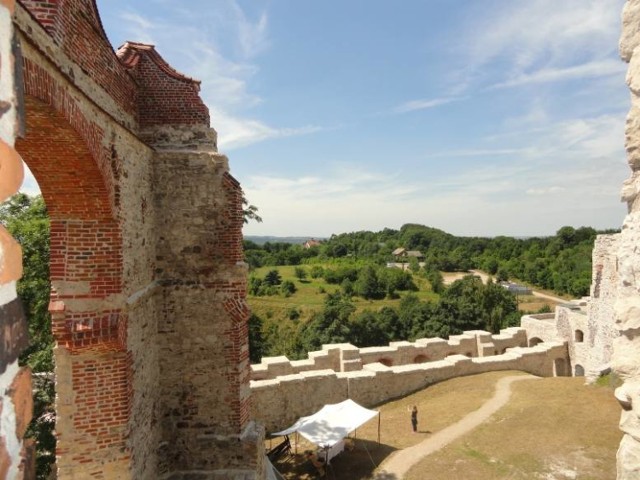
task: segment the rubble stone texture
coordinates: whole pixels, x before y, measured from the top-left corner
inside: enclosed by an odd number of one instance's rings
[[[640,206],[638,202],[640,162],[639,150],[640,142],[640,37],[640,0],[627,0],[623,12],[623,26],[620,44],[621,57],[629,63],[627,81],[631,94],[631,108],[627,118],[626,133],[626,145],[628,161],[631,169],[630,179],[625,182],[622,192],[623,200],[627,202],[629,211],[618,239],[617,258],[618,269],[617,273],[616,298],[613,310],[615,325],[620,335],[615,339],[612,360],[614,371],[625,381],[615,393],[623,408],[620,425],[624,435],[618,451],[618,480],[630,480],[640,478],[640,254],[637,249],[640,244]]]
[[[210,128],[208,110],[199,96],[199,82],[174,70],[151,45],[129,42],[114,52],[104,33],[94,0],[0,0],[0,202],[15,192],[22,178],[22,157],[38,181],[51,218],[51,314],[56,347],[57,478],[130,479],[252,479],[263,478],[262,429],[250,421],[246,285],[246,268],[242,260],[242,190],[230,173],[227,158],[217,152],[216,131]],[[33,444],[21,440],[31,411],[28,372],[18,369],[16,357],[27,344],[25,322],[15,294],[15,283],[21,273],[20,249],[13,239],[0,227],[0,341],[9,347],[0,352],[0,478],[29,478]]]

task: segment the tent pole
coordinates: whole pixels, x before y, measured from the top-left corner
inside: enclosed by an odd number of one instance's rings
[[[381,414],[382,413],[378,412],[378,444],[380,444],[380,432],[381,418]]]
[[[298,438],[298,433],[296,430],[295,434],[296,432],[295,441],[295,453],[297,456],[297,451],[299,436]]]

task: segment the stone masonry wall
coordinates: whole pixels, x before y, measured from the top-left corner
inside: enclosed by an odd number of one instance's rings
[[[630,64],[626,78],[631,94],[631,105],[626,124],[626,144],[627,158],[631,171],[630,178],[625,181],[622,191],[623,200],[628,203],[628,214],[624,220],[623,228],[619,236],[617,256],[618,275],[614,308],[615,324],[620,333],[614,343],[612,366],[615,372],[625,381],[615,393],[623,408],[620,425],[624,435],[618,451],[618,480],[632,480],[640,477],[640,256],[638,249],[640,242],[640,159],[640,0],[628,0],[624,6],[622,35],[620,41],[620,51],[622,59]]]
[[[327,370],[305,371],[301,373],[279,376],[274,379],[251,381],[252,401],[252,418],[265,424],[267,431],[277,431],[287,427],[301,416],[310,415],[328,403],[337,403],[349,398],[367,407],[371,407],[398,397],[414,392],[434,383],[456,377],[500,370],[520,370],[541,376],[554,376],[556,360],[567,361],[566,344],[551,342],[528,348],[515,347],[500,355],[472,358],[461,355],[452,355],[443,360],[424,363],[389,367],[380,363],[367,364],[360,371],[342,372]]]
[[[159,473],[173,479],[186,478],[194,471],[210,475],[202,478],[256,478],[256,471],[261,469],[263,432],[250,419],[249,401],[248,308],[245,301],[247,268],[242,259],[242,196],[238,184],[228,173],[228,160],[212,148],[208,151],[191,148],[191,139],[185,139],[180,129],[173,132],[163,130],[155,159],[153,184],[165,187],[155,189],[153,198],[157,228],[162,232],[157,243],[156,272],[160,289],[158,335],[160,370],[160,401],[162,437]]]
[[[584,340],[586,349],[587,361],[585,367],[585,375],[588,381],[593,381],[602,373],[610,369],[614,341],[619,335],[614,322],[614,304],[617,291],[617,258],[616,254],[618,243],[619,235],[599,235],[596,239],[592,256],[593,260],[593,267],[591,293],[588,307],[587,326]]]

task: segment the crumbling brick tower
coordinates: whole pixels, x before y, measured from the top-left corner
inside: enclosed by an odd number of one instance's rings
[[[104,33],[94,0],[0,0],[0,201],[16,192],[22,175],[21,156],[38,181],[51,217],[51,310],[56,349],[57,466],[59,479],[180,479],[197,472],[201,479],[262,478],[262,433],[249,419],[249,373],[245,268],[242,258],[242,193],[239,185],[229,173],[227,158],[217,153],[215,131],[209,127],[209,113],[199,96],[199,83],[172,69],[150,45],[128,42],[115,54]],[[0,227],[0,457],[0,478],[20,476],[28,469],[33,446],[21,440],[30,414],[29,373],[18,368],[16,357],[26,344],[25,324],[14,289],[20,274],[19,247]]]

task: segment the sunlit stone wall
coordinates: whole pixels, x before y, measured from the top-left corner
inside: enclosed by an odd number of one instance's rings
[[[618,261],[617,297],[614,304],[614,319],[620,334],[614,342],[612,365],[615,372],[625,381],[615,393],[623,408],[620,425],[624,435],[618,451],[618,480],[630,480],[640,478],[640,253],[637,249],[640,245],[640,171],[640,90],[640,0],[627,0],[623,12],[623,22],[620,49],[622,59],[629,63],[627,82],[631,95],[631,105],[626,124],[626,143],[627,157],[631,172],[630,178],[625,181],[622,192],[623,200],[627,202],[629,209],[619,238],[617,255]]]

